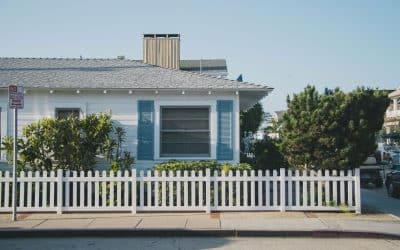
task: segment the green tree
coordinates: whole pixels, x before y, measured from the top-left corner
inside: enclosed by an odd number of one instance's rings
[[[344,169],[358,167],[365,160],[367,156],[373,153],[376,147],[375,142],[375,135],[382,127],[385,112],[389,102],[387,92],[363,88],[359,88],[347,94],[339,89],[327,90],[321,95],[313,86],[307,86],[303,92],[294,95],[292,99],[288,98],[288,112],[284,115],[281,133],[282,139],[282,151],[290,165],[297,167],[315,168],[315,169],[338,168]]]
[[[272,139],[266,136],[262,140],[255,143],[253,147],[254,154],[255,156],[252,163],[255,169],[262,169],[260,170],[269,169],[273,169],[286,168],[288,165],[283,155],[280,150],[279,145],[280,141]]]
[[[262,106],[260,103],[256,103],[255,105],[246,111],[241,111],[240,114],[240,125],[241,137],[243,137],[244,133],[244,132],[248,132],[250,131],[254,133],[257,131],[263,118],[263,114],[264,114]]]

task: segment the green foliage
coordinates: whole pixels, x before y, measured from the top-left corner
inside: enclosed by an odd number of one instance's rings
[[[131,165],[134,163],[134,159],[128,151],[122,151],[122,145],[125,141],[126,131],[121,127],[115,127],[113,130],[113,137],[108,138],[105,142],[104,146],[106,150],[105,151],[106,157],[110,162],[110,168],[115,172],[119,170],[127,170],[131,169]]]
[[[294,95],[292,99],[288,99],[288,109],[283,118],[283,124],[281,136],[282,140],[282,150],[288,162],[295,167],[302,167],[318,169],[340,168],[344,169],[358,167],[367,157],[375,151],[375,135],[382,127],[385,112],[389,102],[386,92],[372,89],[359,88],[347,94],[339,89],[327,90],[321,95],[313,86],[307,86],[303,92]]]
[[[262,169],[260,170],[268,169],[272,169],[287,168],[288,164],[285,159],[279,148],[279,141],[271,139],[266,135],[263,140],[257,142],[253,145],[253,149],[255,157],[253,165],[255,169]]]
[[[114,128],[110,115],[103,113],[100,114],[91,114],[82,119],[71,116],[61,119],[47,118],[31,124],[23,128],[22,138],[18,142],[20,164],[23,166],[29,165],[29,170],[52,170],[58,168],[66,170],[72,170],[81,171],[92,170],[96,162],[96,155],[101,154],[105,154],[110,161],[116,161],[116,168],[112,163],[112,169],[121,170],[127,169],[134,161],[129,152],[122,152],[121,147],[126,132],[121,128]],[[7,151],[8,159],[12,159],[12,153],[13,142],[11,137],[4,137],[2,144],[2,149]],[[115,129],[116,140],[113,139],[113,132]]]
[[[162,171],[170,171],[168,170],[176,171],[178,170],[183,171],[187,170],[188,171],[194,170],[195,171],[203,171],[210,168],[211,172],[215,170],[227,172],[230,170],[250,170],[252,169],[250,165],[246,163],[231,164],[227,163],[219,163],[216,161],[177,161],[173,160],[171,161],[165,162],[157,164],[153,167],[153,170]]]
[[[261,104],[257,102],[254,106],[246,111],[241,111],[240,114],[240,118],[241,138],[242,138],[244,134],[244,132],[248,132],[250,131],[254,133],[258,130],[259,127],[263,117],[263,109]]]

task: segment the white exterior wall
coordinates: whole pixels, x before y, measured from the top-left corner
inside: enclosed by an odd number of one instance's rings
[[[177,159],[195,160],[202,159],[216,159],[217,122],[216,105],[217,100],[234,100],[235,127],[234,146],[234,158],[233,162],[239,162],[240,158],[239,131],[239,96],[235,95],[233,91],[219,94],[197,93],[183,95],[179,92],[164,94],[155,94],[149,91],[141,93],[135,92],[129,95],[128,91],[109,91],[105,95],[102,90],[82,91],[81,89],[79,94],[72,90],[60,91],[55,90],[51,95],[48,90],[29,90],[25,95],[25,107],[18,114],[18,133],[21,135],[23,127],[40,119],[54,117],[56,108],[80,108],[82,116],[92,113],[106,112],[111,111],[111,118],[120,126],[124,127],[126,131],[126,141],[123,146],[124,150],[130,151],[135,158],[135,167],[140,169],[145,168],[151,168],[156,162],[160,162],[172,159],[159,157],[160,119],[160,106],[166,105],[183,106],[209,105],[211,110],[210,119],[211,157],[201,158],[174,158]],[[137,100],[154,100],[155,110],[154,161],[140,161],[136,160],[137,140],[137,127],[138,123],[137,108]],[[8,94],[6,90],[1,90],[0,95],[1,119],[1,137],[7,135],[12,136],[13,130],[13,110],[8,108]],[[5,161],[5,156],[2,152],[1,160]]]

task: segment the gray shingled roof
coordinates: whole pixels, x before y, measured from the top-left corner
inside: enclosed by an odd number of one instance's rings
[[[11,84],[18,84],[32,88],[78,88],[87,89],[94,88],[117,89],[222,89],[236,89],[246,91],[259,91],[267,93],[273,89],[263,85],[235,81],[212,77],[202,74],[179,70],[172,70],[146,64],[139,61],[131,60],[107,59],[73,59],[51,58],[0,58],[0,87],[6,87]]]

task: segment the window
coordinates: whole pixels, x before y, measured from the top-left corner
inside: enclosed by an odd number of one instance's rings
[[[199,107],[161,107],[160,145],[160,157],[210,157],[210,133],[209,116],[210,110],[208,106],[203,106]]]
[[[78,108],[56,108],[56,118],[68,118],[66,117],[71,116],[79,118],[80,116],[80,109]]]

